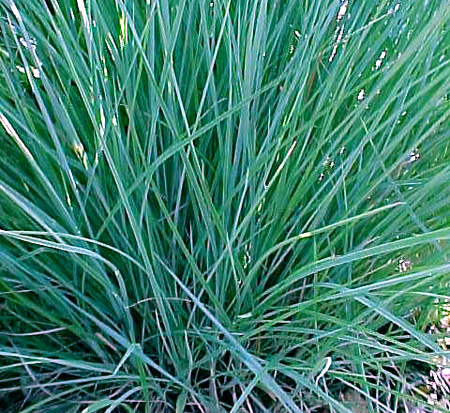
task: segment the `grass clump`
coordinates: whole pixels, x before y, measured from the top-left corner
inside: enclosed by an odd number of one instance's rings
[[[427,403],[419,384],[428,367],[446,362],[444,350],[427,330],[436,320],[436,307],[448,300],[450,217],[449,155],[450,4],[446,1],[392,3],[388,1],[194,1],[0,0],[0,401],[5,412],[133,412],[195,412],[404,411]]]

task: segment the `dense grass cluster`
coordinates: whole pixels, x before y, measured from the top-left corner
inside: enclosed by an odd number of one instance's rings
[[[446,361],[444,351],[427,329],[439,318],[439,308],[449,298],[450,264],[450,3],[446,1],[230,0],[0,0],[0,403],[2,412],[276,412],[325,411],[398,412],[427,403],[420,384],[430,367]]]

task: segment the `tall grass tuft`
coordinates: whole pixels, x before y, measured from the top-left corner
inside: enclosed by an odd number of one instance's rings
[[[422,382],[430,369],[447,363],[445,349],[429,330],[449,296],[450,266],[450,3],[445,0],[415,1],[175,0],[0,0],[0,403],[2,412],[250,412],[395,412],[427,407],[427,395]]]

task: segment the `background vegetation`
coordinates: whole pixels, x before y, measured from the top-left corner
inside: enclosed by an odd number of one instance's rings
[[[450,2],[444,1],[228,0],[200,1],[170,0],[0,0],[0,401],[3,412],[192,412],[407,411],[428,405],[424,377],[448,361],[439,334],[429,335],[429,327],[438,322],[448,296],[450,219],[450,56]]]

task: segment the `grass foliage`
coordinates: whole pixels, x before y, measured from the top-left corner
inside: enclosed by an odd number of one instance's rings
[[[445,0],[414,1],[258,0],[171,1],[167,0],[0,0],[0,400],[3,412],[243,412],[356,411],[346,399],[349,389],[363,401],[362,411],[395,412],[426,402],[416,384],[418,371],[443,359],[443,350],[427,329],[436,319],[438,307],[447,298],[450,269],[450,120],[450,3]]]

